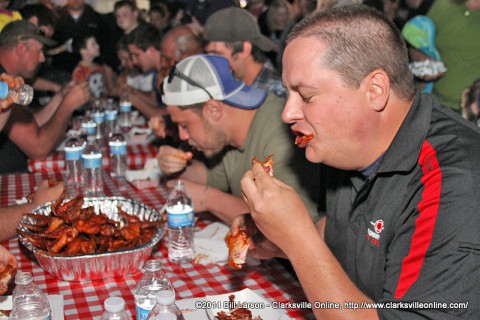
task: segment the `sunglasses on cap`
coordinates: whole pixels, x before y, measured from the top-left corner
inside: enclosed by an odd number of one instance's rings
[[[184,81],[193,86],[201,89],[205,92],[206,92],[210,99],[214,99],[213,97],[207,89],[196,81],[176,69],[176,64],[174,64],[170,70],[169,74],[167,78],[167,83],[169,84],[173,81],[174,77],[176,77]],[[162,95],[164,95],[163,88],[163,82],[160,86],[160,90]]]

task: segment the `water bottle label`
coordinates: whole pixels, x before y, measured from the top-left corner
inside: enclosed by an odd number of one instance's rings
[[[80,160],[82,155],[83,149],[84,148],[80,146],[78,147],[65,147],[65,156],[66,160]]]
[[[105,114],[103,113],[94,113],[92,117],[95,122],[99,124],[103,123],[105,120]]]
[[[94,135],[96,132],[97,124],[94,122],[88,122],[86,123],[82,123],[81,128],[82,126],[82,131],[86,132],[87,135]]]
[[[111,154],[119,155],[123,155],[127,153],[127,143],[124,141],[111,141],[113,142],[109,142],[110,150]]]
[[[3,100],[7,98],[9,90],[8,85],[5,81],[0,81],[0,100]]]
[[[167,214],[168,226],[176,228],[177,227],[182,227],[193,226],[194,224],[194,211],[191,211],[179,213],[174,213],[170,211],[167,210]]]
[[[125,102],[122,102],[120,105],[120,112],[131,112],[132,106],[131,102],[127,102],[129,101]]]
[[[100,154],[83,154],[82,156],[84,168],[90,169],[101,168],[102,164],[102,155]]]
[[[105,113],[105,117],[107,121],[113,121],[117,119],[117,111],[115,110],[107,110]]]
[[[146,320],[151,310],[142,308],[137,305],[136,306],[136,316],[137,320]]]

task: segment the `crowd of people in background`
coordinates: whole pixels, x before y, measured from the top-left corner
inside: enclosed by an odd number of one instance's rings
[[[476,157],[466,151],[460,140],[472,143],[478,137],[474,127],[455,118],[459,115],[480,127],[480,0],[195,0],[189,1],[151,0],[149,10],[139,10],[134,0],[118,0],[110,13],[99,13],[83,0],[67,0],[60,8],[49,1],[0,1],[0,72],[23,77],[35,88],[37,100],[29,107],[16,107],[0,114],[0,174],[26,172],[27,159],[43,158],[59,144],[65,134],[72,116],[82,112],[82,106],[94,99],[113,98],[119,100],[126,96],[161,138],[168,136],[188,142],[198,153],[187,152],[175,146],[162,146],[157,157],[162,171],[174,179],[183,178],[197,208],[209,211],[236,228],[256,223],[267,239],[256,247],[258,257],[285,257],[290,258],[310,301],[332,301],[336,298],[324,292],[336,293],[347,301],[380,301],[392,298],[449,300],[440,289],[432,293],[415,286],[400,264],[387,265],[398,258],[413,259],[408,252],[417,220],[413,218],[374,216],[379,207],[390,212],[415,211],[420,189],[427,184],[418,177],[436,170],[437,157],[446,163],[441,197],[451,204],[458,193],[451,175],[460,165],[462,174],[470,170],[476,180],[480,172],[469,161]],[[374,225],[377,238],[381,231],[391,246],[386,252],[393,261],[367,260],[378,243],[355,233],[364,223]],[[439,238],[431,240],[437,250],[433,258],[423,255],[430,265],[437,265],[444,259],[456,264],[462,258],[463,250],[454,248],[451,255],[443,250],[442,243],[450,239],[441,229]],[[312,246],[295,242],[302,250],[292,247],[286,237],[274,235],[276,230],[289,227],[279,212],[292,221],[297,220],[304,243],[314,243],[320,250],[311,256]],[[268,178],[256,166],[251,172],[251,153],[263,157],[275,152],[275,176],[282,182]],[[328,140],[315,136],[303,157],[297,157],[293,134],[280,120],[292,125],[297,136],[321,132]],[[460,229],[468,225],[470,208],[464,208],[457,211],[464,226],[449,217],[447,209],[439,210],[438,217]],[[369,222],[359,219],[352,222],[340,215],[349,205],[354,213],[370,208]],[[478,251],[477,240],[470,230],[462,230],[465,244],[465,251]],[[415,274],[423,283],[430,282],[449,291],[442,277]],[[22,208],[10,207],[8,212],[9,228],[17,221]],[[353,266],[347,253],[357,257],[372,268]],[[56,193],[43,186],[36,198],[45,199]],[[455,135],[454,125],[458,125],[459,138],[446,149],[444,142]],[[407,200],[395,196],[395,187],[404,186]],[[425,137],[444,153],[433,154]],[[312,161],[334,167],[334,171],[312,165]],[[280,199],[275,213],[266,204]],[[459,264],[464,273],[474,272],[465,264]],[[370,310],[365,310],[364,318],[375,319]],[[326,102],[313,108],[319,95]],[[387,226],[375,226],[384,220],[393,223]],[[247,218],[237,216],[245,211],[253,214]],[[358,252],[347,246],[359,242]],[[356,32],[366,40],[361,44],[355,36]],[[346,291],[339,293],[335,286],[340,284]],[[443,112],[439,103],[454,111]],[[399,154],[403,154],[405,162],[397,163]],[[386,315],[394,315],[395,311],[380,310]],[[396,163],[405,175],[399,178]],[[393,278],[407,287],[396,287]],[[409,178],[419,187],[412,190]],[[318,316],[326,316],[325,311],[316,311]],[[439,122],[427,122],[431,115]],[[425,310],[423,316],[436,316]],[[1,211],[0,222],[7,217]],[[332,317],[352,315],[346,312]],[[327,278],[322,268],[331,272]],[[473,296],[467,292],[459,298]],[[384,280],[386,269],[390,278]]]
[[[379,10],[402,31],[410,51],[411,68],[419,86],[425,92],[431,92],[443,103],[460,113],[462,92],[479,78],[478,37],[480,31],[478,17],[479,6],[476,0],[323,0],[250,0],[246,1],[232,0],[187,1],[151,0],[149,9],[140,9],[133,0],[116,1],[112,12],[102,13],[97,12],[83,0],[66,0],[63,6],[56,5],[51,1],[1,1],[0,29],[9,22],[23,18],[35,24],[58,44],[45,47],[46,59],[38,71],[36,89],[43,105],[50,96],[71,80],[74,73],[79,76],[78,66],[83,66],[81,76],[101,73],[104,79],[100,82],[106,88],[91,88],[109,96],[118,96],[121,89],[133,88],[141,93],[142,99],[135,97],[138,108],[150,118],[153,113],[152,108],[163,105],[156,89],[164,77],[168,66],[161,70],[152,66],[142,67],[139,61],[129,63],[126,59],[132,60],[132,54],[128,49],[138,30],[148,26],[157,30],[159,40],[155,40],[162,58],[170,58],[169,54],[160,50],[160,41],[168,35],[170,30],[183,26],[185,32],[191,31],[193,39],[178,40],[179,34],[169,34],[182,43],[184,53],[172,60],[176,62],[189,55],[201,52],[220,54],[224,52],[238,78],[250,85],[266,87],[281,96],[285,96],[285,91],[281,85],[282,59],[285,38],[292,26],[308,15],[333,7],[361,3]],[[99,56],[94,58],[87,69],[82,54],[81,44],[86,42],[88,36],[99,45]],[[253,49],[245,48],[239,43],[259,32],[266,38],[249,39]],[[251,50],[252,54],[246,55],[239,54]],[[129,86],[123,86],[126,78]],[[448,20],[455,18],[455,24]],[[233,11],[223,11],[226,7]]]

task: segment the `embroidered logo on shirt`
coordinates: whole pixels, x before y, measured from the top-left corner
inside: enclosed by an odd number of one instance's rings
[[[384,229],[384,221],[381,219],[379,219],[374,222],[370,221],[370,224],[374,227],[374,231],[372,231],[369,227],[367,230],[367,240],[371,242],[373,244],[378,246],[379,244],[380,238],[380,234]]]

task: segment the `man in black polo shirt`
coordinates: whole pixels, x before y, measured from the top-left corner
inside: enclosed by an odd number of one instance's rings
[[[283,59],[283,81],[290,95],[281,118],[297,133],[297,144],[305,150],[308,160],[328,165],[322,177],[326,190],[326,216],[314,226],[295,191],[278,180],[271,177],[257,164],[242,179],[242,189],[256,226],[269,241],[257,242],[250,254],[259,257],[283,255],[290,259],[316,316],[322,319],[477,319],[480,312],[480,231],[480,134],[478,129],[435,101],[433,97],[416,91],[412,75],[408,69],[407,49],[400,33],[384,16],[366,6],[347,6],[315,14],[297,24],[289,36]],[[245,223],[243,216],[233,223],[232,232]]]

